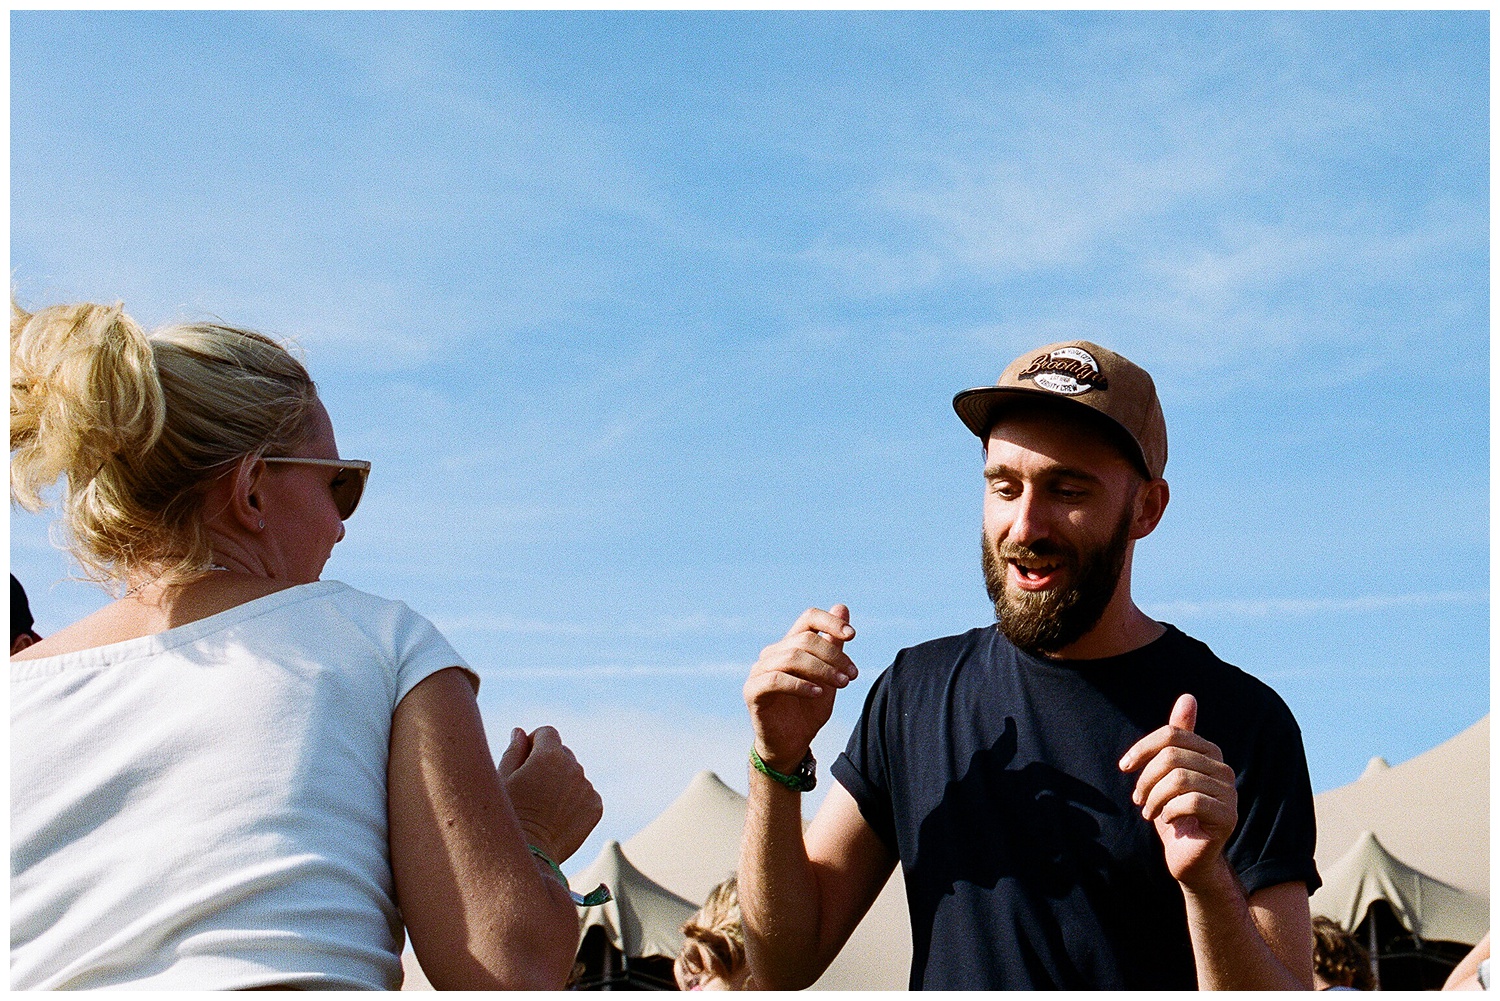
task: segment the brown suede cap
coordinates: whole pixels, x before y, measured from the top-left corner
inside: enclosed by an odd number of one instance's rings
[[[1161,478],[1167,458],[1167,430],[1153,380],[1144,369],[1115,352],[1091,342],[1079,340],[1051,344],[1026,352],[1008,365],[994,386],[964,390],[955,396],[952,406],[971,432],[985,440],[1000,410],[1006,405],[1041,399],[1082,406],[1107,419],[1110,425],[1125,432],[1125,441],[1134,446],[1132,458],[1150,478]]]

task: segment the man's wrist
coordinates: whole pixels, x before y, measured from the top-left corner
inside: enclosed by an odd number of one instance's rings
[[[781,772],[767,765],[752,744],[749,756],[752,769],[774,782],[796,793],[812,791],[816,786],[816,761],[810,748],[794,771]]]
[[[1194,897],[1206,903],[1230,900],[1247,901],[1247,895],[1241,882],[1225,856],[1221,851],[1197,871],[1187,874],[1178,881],[1185,895]]]
[[[757,740],[752,743],[752,750],[769,769],[785,774],[789,774],[795,771],[810,751],[810,747],[804,747],[797,751],[785,753],[769,752],[761,741]]]

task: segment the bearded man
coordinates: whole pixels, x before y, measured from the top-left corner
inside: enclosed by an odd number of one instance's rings
[[[1300,733],[1288,708],[1269,687],[1216,657],[1205,645],[1144,614],[1130,596],[1134,546],[1155,529],[1167,506],[1165,422],[1151,377],[1132,362],[1091,342],[1073,341],[1030,351],[1008,366],[995,386],[961,392],[953,402],[960,419],[984,442],[983,570],[997,623],[904,650],[872,686],[860,722],[832,769],[837,782],[804,835],[799,796],[816,781],[810,744],[857,669],[842,647],[855,635],[846,606],[807,610],[782,640],[763,650],[743,689],[755,735],[739,886],[750,966],[758,987],[807,987],[827,968],[900,861],[906,884],[913,936],[911,989],[1160,988],[1312,988],[1309,894],[1318,887],[1312,798]]]

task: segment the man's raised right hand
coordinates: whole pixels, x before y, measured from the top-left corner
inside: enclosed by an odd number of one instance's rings
[[[849,622],[849,610],[844,604],[835,604],[829,612],[814,607],[803,613],[782,640],[763,649],[746,682],[743,691],[754,731],[756,751],[768,768],[788,774],[794,771],[807,753],[814,737],[831,716],[836,692],[858,676],[858,670],[843,650],[843,645],[856,634]]]

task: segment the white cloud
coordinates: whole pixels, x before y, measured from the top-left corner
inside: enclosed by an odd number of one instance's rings
[[[1094,275],[1033,306],[1025,315],[964,328],[936,326],[925,332],[930,341],[951,340],[1006,357],[1029,345],[1082,337],[1097,340],[1148,363],[1160,384],[1171,386],[1176,400],[1187,401],[1224,392],[1229,382],[1201,378],[1209,373],[1322,389],[1349,385],[1426,347],[1436,336],[1478,345],[1485,331],[1484,297],[1470,282],[1484,271],[1484,212],[1477,206],[1440,198],[1405,213],[1383,216],[1358,203],[1277,220],[1225,216],[1209,232],[1157,238],[1146,219],[1133,222],[1141,234],[1136,250],[1118,262],[1098,264],[1110,272],[1104,281]],[[950,273],[962,263],[952,256],[942,269]],[[1097,238],[1102,262],[1107,239]]]
[[[32,143],[33,159],[17,177],[13,243],[27,267],[16,278],[25,302],[123,298],[148,323],[214,313],[232,322],[301,337],[319,358],[364,371],[398,371],[445,359],[475,340],[495,341],[551,323],[565,323],[614,286],[623,264],[575,236],[578,229],[599,233],[601,218],[616,228],[655,217],[655,199],[605,122],[591,120],[558,96],[512,75],[502,35],[454,29],[463,16],[325,13],[249,15],[236,23],[248,53],[275,52],[288,65],[248,83],[202,45],[202,20],[176,22],[175,53],[187,70],[172,79],[145,67],[121,89],[160,89],[161,104],[137,141],[161,160],[129,161],[113,172],[92,172],[81,191],[71,187],[88,155],[52,163],[54,143]],[[210,114],[205,94],[245,105],[241,117]],[[18,122],[20,142],[42,125],[35,108]],[[149,248],[152,267],[140,268],[142,248]]]
[[[1200,158],[1191,152],[1175,152],[1153,159],[1120,158],[1105,163],[1091,156],[1084,137],[1075,137],[1079,145],[1054,157],[1028,157],[957,170],[945,181],[915,186],[904,180],[889,182],[873,194],[876,206],[914,221],[932,246],[956,265],[998,276],[1052,266],[1082,264],[1123,231],[1188,199],[1213,190],[1222,183],[1222,163]]]
[[[1328,614],[1356,614],[1446,605],[1470,605],[1487,603],[1489,595],[1483,591],[1446,591],[1398,595],[1376,595],[1347,598],[1284,599],[1228,599],[1204,601],[1174,601],[1144,604],[1142,608],[1155,617],[1280,617]]]
[[[704,633],[739,633],[765,630],[765,623],[750,617],[695,614],[674,616],[661,616],[644,621],[616,622],[521,619],[506,615],[480,614],[467,616],[438,618],[433,621],[442,631],[457,630],[482,633],[517,633],[578,636],[593,634],[656,638],[665,638]]]
[[[543,665],[511,667],[486,667],[479,670],[483,678],[493,677],[499,680],[530,680],[556,678],[580,680],[674,678],[727,677],[743,677],[750,667],[747,662],[724,662],[719,663],[665,664],[592,664],[557,666]]]
[[[1240,300],[1249,292],[1262,290],[1327,259],[1332,250],[1326,235],[1290,227],[1250,222],[1225,225],[1214,243],[1190,246],[1176,253],[1165,247],[1143,263],[1144,274],[1159,280],[1179,296],[1205,305]]]
[[[1292,17],[1221,17],[1210,34],[1160,14],[1070,25],[1055,78],[976,83],[963,112],[947,111],[963,128],[934,129],[851,196],[854,221],[825,232],[803,254],[854,295],[876,297],[951,290],[960,303],[993,296],[995,319],[958,332],[954,323],[928,332],[931,340],[970,339],[1012,351],[1018,346],[1083,335],[1163,360],[1186,376],[1224,370],[1269,375],[1269,359],[1335,345],[1323,364],[1299,367],[1291,376],[1309,385],[1348,384],[1412,352],[1439,327],[1482,333],[1486,219],[1482,175],[1457,168],[1442,178],[1400,167],[1415,134],[1465,154],[1461,120],[1444,129],[1422,119],[1426,91],[1391,80],[1414,69],[1376,66],[1356,36],[1332,41],[1312,23]],[[1391,170],[1424,183],[1392,187],[1385,176]],[[1414,330],[1408,315],[1431,316],[1433,323]],[[1413,83],[1459,95],[1425,77]]]
[[[862,207],[869,218],[885,225],[870,238],[824,235],[803,254],[806,261],[839,274],[854,290],[866,294],[895,294],[964,279],[998,282],[1043,269],[1084,267],[1126,233],[1187,200],[1204,196],[1223,183],[1223,162],[1184,150],[1154,158],[1095,158],[1088,137],[1076,136],[1072,148],[1058,149],[1052,136],[1045,155],[998,156],[993,153],[940,164],[880,181],[865,193]]]

